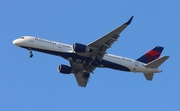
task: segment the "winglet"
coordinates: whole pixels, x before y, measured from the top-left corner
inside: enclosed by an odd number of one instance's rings
[[[129,25],[130,24],[134,16],[133,16],[124,24]]]

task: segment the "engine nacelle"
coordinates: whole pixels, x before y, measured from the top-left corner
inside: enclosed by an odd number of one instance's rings
[[[83,44],[78,43],[74,43],[73,45],[73,49],[76,53],[77,52],[83,53],[87,51],[88,52],[92,52],[92,49],[91,49],[85,45]]]
[[[72,68],[71,67],[66,65],[60,64],[59,66],[58,64],[58,69],[57,69],[59,73],[68,74],[72,73]]]

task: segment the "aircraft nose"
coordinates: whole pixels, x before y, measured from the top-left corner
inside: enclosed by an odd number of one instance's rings
[[[16,39],[15,41],[14,39],[12,43],[15,45],[18,45],[18,40]]]

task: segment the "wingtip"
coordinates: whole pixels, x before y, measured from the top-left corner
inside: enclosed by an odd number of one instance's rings
[[[133,16],[124,24],[129,25],[130,24],[134,16]]]

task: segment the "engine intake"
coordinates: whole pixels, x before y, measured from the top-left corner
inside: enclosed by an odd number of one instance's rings
[[[87,51],[88,52],[92,52],[92,49],[91,49],[85,45],[83,44],[78,43],[74,43],[73,45],[73,49],[75,52],[79,52],[83,53]]]
[[[57,69],[59,73],[68,74],[72,73],[72,68],[71,67],[66,65],[60,64],[59,66],[58,64],[58,69]]]

